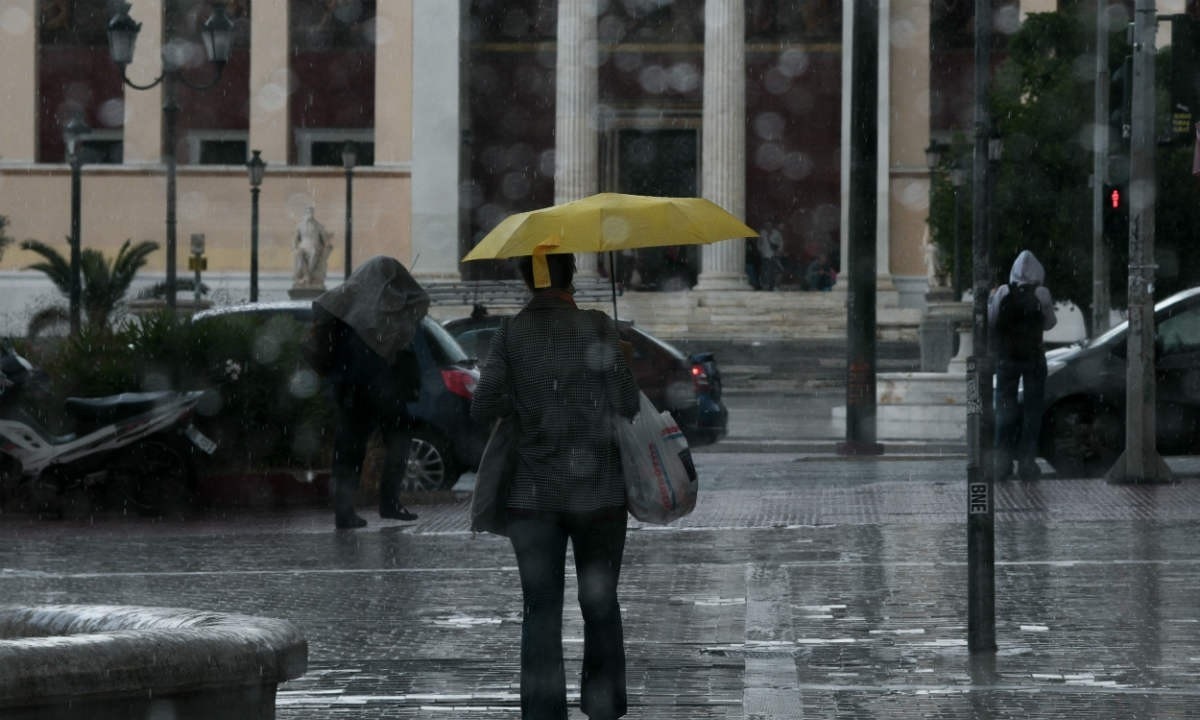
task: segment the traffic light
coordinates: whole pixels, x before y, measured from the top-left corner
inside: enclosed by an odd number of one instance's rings
[[[1103,187],[1103,208],[1104,236],[1113,242],[1123,242],[1128,240],[1128,222],[1129,218],[1127,188],[1124,184],[1107,183]]]

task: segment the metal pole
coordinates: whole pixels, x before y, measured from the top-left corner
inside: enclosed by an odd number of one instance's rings
[[[70,331],[73,336],[78,335],[81,329],[81,170],[82,161],[78,147],[76,147],[69,158],[70,168],[70,214],[70,275],[69,298]]]
[[[1104,234],[1103,209],[1105,200],[1103,193],[1108,176],[1109,148],[1109,96],[1111,85],[1109,65],[1109,28],[1107,7],[1110,0],[1096,0],[1096,74],[1094,110],[1094,135],[1092,209],[1092,270],[1093,282],[1092,305],[1092,336],[1097,337],[1109,328],[1110,294],[1108,284],[1108,258]]]
[[[168,70],[164,76],[164,104],[163,109],[165,130],[163,157],[166,169],[166,279],[165,283],[166,303],[169,312],[174,315],[176,311],[176,292],[177,288],[176,271],[177,241],[176,204],[176,127],[179,108],[176,97],[175,78],[175,70]]]
[[[251,213],[251,249],[250,280],[250,302],[258,302],[258,277],[259,269],[258,265],[259,245],[259,198],[260,188],[254,185],[251,189],[252,202]]]
[[[1107,474],[1109,481],[1145,483],[1170,481],[1171,473],[1158,453],[1156,445],[1156,403],[1154,342],[1155,328],[1153,307],[1155,219],[1154,185],[1155,181],[1155,35],[1157,26],[1154,0],[1136,0],[1134,23],[1132,109],[1130,153],[1130,183],[1129,264],[1128,278],[1129,318],[1127,349],[1125,450]]]
[[[846,440],[838,448],[839,454],[876,455],[882,453],[882,446],[877,441],[876,374],[876,266],[877,202],[876,187],[878,148],[878,94],[879,0],[855,0],[853,5],[851,64],[849,217],[850,273],[847,304],[848,332]]]
[[[956,303],[961,302],[963,293],[961,268],[960,213],[960,200],[961,194],[959,184],[953,185],[954,203],[954,219],[953,250],[954,254],[953,263],[953,287],[955,295],[954,299]],[[961,172],[959,169],[954,172]]]
[[[345,211],[344,278],[348,280],[352,270],[352,241],[353,219],[353,168],[347,167],[345,171],[345,202],[346,206]]]
[[[990,453],[992,426],[992,365],[988,352],[987,302],[992,280],[990,269],[990,239],[988,223],[990,199],[990,166],[988,152],[991,124],[988,102],[991,69],[992,11],[990,0],[975,0],[975,48],[974,52],[975,124],[973,175],[973,349],[968,361],[968,464],[967,471],[968,493],[967,522],[968,544],[968,647],[971,652],[995,652],[994,523],[994,474]]]

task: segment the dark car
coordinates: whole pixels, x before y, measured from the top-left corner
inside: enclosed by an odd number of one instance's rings
[[[1094,477],[1104,474],[1115,462],[1125,446],[1126,366],[1128,322],[1121,323],[1094,340],[1046,352],[1048,372],[1045,391],[1045,407],[1038,451],[1062,477]],[[1155,304],[1155,360],[1157,448],[1162,455],[1200,455],[1200,288],[1191,288]]]
[[[425,317],[412,343],[421,372],[419,398],[407,407],[416,424],[408,464],[408,472],[403,486],[405,490],[435,490],[453,487],[461,472],[477,469],[488,430],[469,418],[469,407],[479,373],[475,363],[448,332],[435,321]],[[251,322],[255,335],[255,357],[282,358],[271,365],[268,382],[280,389],[277,395],[283,403],[292,395],[308,396],[328,406],[328,395],[317,377],[295,348],[312,319],[311,301],[285,301],[236,305],[202,312],[194,316],[192,324],[237,323]],[[281,352],[274,348],[281,344],[293,346],[293,352]],[[269,351],[259,354],[258,346],[265,346]]]
[[[670,411],[691,445],[697,446],[715,443],[727,435],[728,411],[721,399],[722,391],[721,375],[714,354],[709,352],[686,355],[670,344],[625,321],[618,323],[620,339],[632,345],[631,369],[639,386],[657,409]],[[478,358],[481,364],[486,358],[492,337],[505,316],[499,315],[485,315],[477,318],[464,318],[447,321],[444,325],[466,351]]]

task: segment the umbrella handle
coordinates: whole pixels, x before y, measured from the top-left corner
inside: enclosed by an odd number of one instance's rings
[[[615,253],[611,249],[608,253],[609,257],[609,274],[611,290],[611,294],[613,307],[613,320],[615,325],[618,319],[617,308],[616,268],[615,261]]]

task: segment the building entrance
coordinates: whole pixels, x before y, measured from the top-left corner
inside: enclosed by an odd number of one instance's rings
[[[606,176],[611,179],[610,188],[617,192],[643,195],[692,197],[698,195],[699,143],[698,130],[694,128],[643,129],[618,129],[609,136],[615,147],[605,154],[611,166]],[[674,291],[688,289],[695,285],[701,268],[701,250],[699,246],[673,246],[662,248],[648,248],[626,253],[617,259],[619,280],[637,289]],[[621,267],[622,263],[632,263],[633,267]]]

